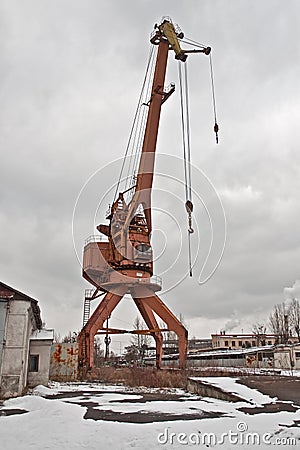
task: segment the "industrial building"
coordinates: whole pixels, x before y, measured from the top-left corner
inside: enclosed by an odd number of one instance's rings
[[[221,332],[218,334],[212,334],[212,347],[215,349],[238,349],[254,347],[258,347],[268,345],[275,345],[278,341],[278,335],[272,334],[265,334],[262,336],[258,336],[252,333],[246,334],[240,333],[242,334],[226,334],[225,332]]]
[[[38,301],[23,293],[0,281],[0,397],[5,398],[22,394],[27,387],[32,387],[38,384],[47,384],[49,377],[50,351],[54,336],[53,330],[44,330]]]

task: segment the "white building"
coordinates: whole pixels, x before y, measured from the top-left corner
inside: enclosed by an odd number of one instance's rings
[[[293,370],[293,369],[300,370],[300,343],[295,344],[287,345],[282,345],[278,346],[274,352],[274,367],[278,369]]]
[[[54,338],[54,330],[40,329],[42,330],[35,330],[30,337],[29,355],[28,374],[27,382],[29,387],[33,387],[40,384],[47,384],[49,380],[50,358],[51,348]]]
[[[51,334],[47,332],[47,339],[39,339],[46,334],[39,335],[38,330],[42,330],[42,321],[38,301],[1,282],[0,283],[0,397],[7,397],[21,395],[26,387],[48,381],[46,374],[49,374],[50,352],[50,348],[53,341],[53,329]]]

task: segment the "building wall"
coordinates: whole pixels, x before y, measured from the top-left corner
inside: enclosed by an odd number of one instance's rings
[[[290,370],[291,368],[291,357],[292,359],[291,351],[288,349],[277,349],[275,353],[274,354],[274,367],[278,369],[285,369]]]
[[[212,335],[212,348],[230,348],[234,349],[252,347],[263,344],[257,342],[256,336],[251,334],[247,335],[229,334],[219,334],[215,335]],[[265,340],[265,345],[274,345],[276,340],[276,336],[270,335],[266,335]]]
[[[284,346],[278,347],[274,353],[274,367],[278,369],[292,370],[293,369],[300,370],[300,344],[292,346]]]
[[[274,354],[273,350],[259,349],[251,349],[251,352],[243,351],[209,351],[202,353],[189,355],[187,359],[187,367],[232,367],[255,368],[259,368],[272,369],[274,361]],[[174,367],[178,366],[178,355],[163,356],[162,365]],[[146,359],[146,364],[153,365],[155,364],[155,358]]]
[[[256,355],[252,357],[246,355],[239,358],[213,358],[209,359],[201,358],[197,359],[195,358],[187,360],[187,368],[194,368],[201,367],[224,368],[230,367],[237,368],[262,368],[269,369],[273,368],[273,360],[270,358],[263,358],[259,361]],[[163,360],[162,365],[165,366],[175,367],[178,366],[178,361],[170,360]]]
[[[67,381],[76,380],[78,375],[78,343],[54,343],[51,348],[50,367],[50,380],[63,380]]]
[[[31,340],[30,342],[29,359],[31,355],[38,355],[38,371],[31,371],[29,366],[28,375],[28,387],[34,387],[40,384],[47,385],[49,380],[50,360],[50,356],[51,350],[52,340]]]
[[[0,378],[1,376],[1,370],[2,354],[4,339],[5,328],[7,312],[7,300],[3,299],[0,299]]]
[[[294,360],[295,364],[294,368],[298,370],[300,370],[300,345],[298,345],[294,347]]]
[[[29,337],[32,333],[34,320],[33,319],[30,302],[19,300],[16,301],[10,300],[6,320],[6,327],[4,335],[5,339],[5,343],[3,347],[2,358],[1,383],[1,388],[4,397],[8,397],[21,394],[27,381],[28,358],[29,350]]]

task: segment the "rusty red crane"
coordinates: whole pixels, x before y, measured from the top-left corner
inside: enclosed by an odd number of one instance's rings
[[[204,47],[193,50],[183,50],[180,45],[183,34],[172,22],[169,18],[164,18],[160,25],[156,25],[150,40],[152,44],[158,46],[150,99],[147,104],[148,113],[137,175],[130,202],[125,201],[125,191],[121,192],[110,208],[108,215],[109,225],[98,225],[97,230],[108,239],[104,242],[88,242],[84,248],[83,263],[83,277],[96,288],[91,298],[104,297],[85,324],[78,337],[79,351],[79,363],[81,370],[88,370],[94,366],[94,338],[96,334],[122,333],[122,331],[103,326],[126,293],[131,295],[148,328],[140,332],[152,335],[156,344],[156,367],[161,367],[163,339],[162,331],[174,331],[178,337],[179,355],[179,367],[185,368],[187,349],[187,330],[156,294],[161,288],[160,278],[153,275],[153,258],[150,237],[152,229],[151,212],[151,192],[153,180],[156,145],[162,105],[175,90],[174,84],[167,92],[164,87],[168,56],[170,51],[175,51],[175,58],[183,63],[187,60],[187,53],[195,52],[210,53],[210,47]],[[157,321],[157,316],[165,323],[167,328],[161,329]],[[191,204],[187,204],[187,209],[190,214]]]

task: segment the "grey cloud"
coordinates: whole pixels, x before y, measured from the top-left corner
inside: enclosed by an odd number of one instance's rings
[[[72,240],[72,213],[76,198],[83,184],[94,171],[123,156],[143,77],[149,49],[148,38],[154,24],[165,14],[171,15],[189,37],[212,46],[220,129],[220,144],[216,148],[212,131],[213,122],[208,64],[202,54],[189,60],[192,144],[192,162],[207,174],[222,198],[228,222],[228,243],[220,268],[207,284],[199,286],[196,277],[187,279],[163,298],[171,308],[193,322],[193,318],[220,320],[220,329],[234,312],[249,324],[254,310],[267,317],[273,304],[281,302],[283,288],[299,278],[299,150],[299,44],[298,33],[299,2],[290,0],[285,8],[276,0],[260,2],[240,1],[192,1],[187,5],[176,2],[140,1],[124,2],[92,1],[85,3],[77,1],[41,2],[32,0],[27,2],[7,1],[1,5],[1,113],[0,220],[1,276],[3,281],[40,299],[44,317],[49,325],[63,332],[80,327],[83,290],[88,287],[82,279]],[[158,152],[181,156],[178,98],[174,97],[164,104],[158,146]],[[76,248],[80,256],[84,239],[93,232],[95,208],[107,182],[96,177],[81,204],[80,212],[76,217]],[[164,285],[169,286],[186,272],[186,250],[185,246],[178,264],[165,275]],[[198,204],[196,216],[201,232],[203,253],[208,244],[208,226]],[[171,57],[166,81],[177,81],[177,67]],[[184,209],[177,215],[185,234],[186,220]],[[248,186],[260,195],[252,198],[243,195]],[[155,265],[158,271],[168,266],[168,258]],[[169,232],[170,242],[179,239],[175,229]],[[95,220],[103,221],[104,206]],[[163,229],[164,223],[157,215],[157,226]],[[162,196],[162,206],[168,209],[168,201]],[[201,257],[194,270],[195,274],[200,270]],[[171,247],[167,258],[175,257]]]

